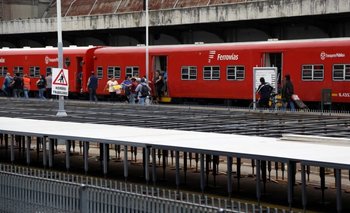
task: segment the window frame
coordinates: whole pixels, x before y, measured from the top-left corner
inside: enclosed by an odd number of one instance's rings
[[[140,70],[139,66],[129,66],[125,67],[125,76],[131,75],[129,76],[133,77],[138,76],[141,77],[139,76],[140,74]],[[128,72],[128,69],[131,69],[131,73]],[[135,70],[136,69],[138,70]]]
[[[245,78],[245,66],[243,65],[230,65],[226,66],[226,80],[231,81],[243,81]],[[229,75],[229,68],[234,68],[234,75]],[[242,71],[242,77],[237,78],[237,71]],[[229,79],[229,76],[233,76],[234,77],[233,79]],[[243,70],[239,70],[236,68],[243,68]]]
[[[29,69],[29,76],[32,78],[39,78],[40,76],[40,66],[30,66]]]
[[[107,69],[107,77],[110,78],[113,76],[117,79],[120,79],[121,77],[121,67],[119,66],[108,66]]]
[[[324,64],[303,64],[301,68],[301,77],[302,81],[324,81]],[[322,66],[322,79],[316,78],[315,77],[315,72],[319,72],[321,70],[315,70],[315,66]],[[310,71],[311,73],[311,79],[307,78],[305,78],[304,72],[307,72],[305,71]],[[305,67],[307,66],[311,66],[311,69],[306,69]]]
[[[6,66],[0,66],[0,76],[2,77],[6,77],[8,71],[8,67]]]
[[[203,80],[220,80],[220,74],[221,70],[219,65],[215,65],[213,66],[203,66]],[[206,72],[207,72],[209,71],[204,69],[209,68],[210,68],[210,78],[206,78]],[[214,71],[218,71],[218,76],[219,77],[215,78],[214,73]],[[213,70],[213,68],[218,68],[218,70]],[[214,79],[213,77],[214,75]]]
[[[23,72],[24,70],[23,66],[15,66],[14,68],[13,66],[13,71],[14,75],[17,73],[19,73],[20,76],[23,76]]]
[[[103,77],[103,66],[97,66],[96,69],[96,76],[98,79],[102,79]]]
[[[181,69],[181,80],[197,80],[198,72],[198,67],[196,66],[182,66]],[[195,75],[192,75],[191,76],[191,71],[195,71]],[[185,74],[187,77],[188,78],[183,78],[184,76]],[[186,71],[188,72],[184,74],[184,71]],[[194,70],[191,69],[194,68]],[[194,76],[194,78],[192,77]]]
[[[347,66],[350,71],[350,64],[333,64],[332,67],[332,80],[337,82],[342,81],[350,81],[350,72],[349,70],[349,75],[346,75],[346,68]],[[335,74],[335,66],[343,66],[342,71],[342,79],[335,79],[334,72]]]

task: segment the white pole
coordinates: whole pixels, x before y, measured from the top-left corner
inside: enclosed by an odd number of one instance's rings
[[[145,10],[146,14],[146,25],[145,23],[146,29],[146,64],[145,62],[146,66],[146,74],[147,82],[146,82],[148,86],[149,76],[149,22],[148,5],[148,0],[146,0]]]
[[[57,8],[57,30],[58,44],[57,42],[58,50],[58,68],[63,69],[63,51],[62,32],[61,11],[61,0],[57,0],[56,6]],[[57,113],[56,116],[61,117],[67,116],[67,114],[64,108],[64,96],[60,95],[59,98],[59,108]]]

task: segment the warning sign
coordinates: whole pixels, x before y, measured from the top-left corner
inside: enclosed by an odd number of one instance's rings
[[[53,68],[52,69],[52,80],[53,78],[52,85],[52,95],[55,95],[68,96],[69,90],[69,86],[68,71],[67,69]]]

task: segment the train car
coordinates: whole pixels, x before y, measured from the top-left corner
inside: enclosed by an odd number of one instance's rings
[[[105,47],[98,49],[94,51],[94,69],[96,76],[99,80],[99,86],[96,92],[99,96],[109,94],[107,90],[104,90],[108,80],[113,76],[114,76],[120,85],[124,80],[127,75],[137,77],[142,77],[146,76],[145,59],[146,58],[145,51],[145,47],[136,46],[134,47]],[[148,79],[153,79],[150,75]]]
[[[0,49],[0,84],[2,85],[7,72],[9,72],[12,76],[16,73],[18,73],[22,76],[26,73],[31,79],[31,91],[36,91],[37,89],[35,84],[41,74],[46,76],[51,72],[51,68],[58,67],[58,48],[47,47],[45,48],[24,48],[12,49],[6,48]],[[93,68],[93,51],[99,47],[82,47],[70,46],[72,47],[63,48],[63,56],[64,68],[69,70],[69,89],[71,94],[79,94],[82,92],[87,92],[86,83],[89,76],[84,75],[84,73],[90,73]]]
[[[252,100],[253,89],[253,67],[278,67],[278,82],[280,86],[284,75],[289,74],[294,85],[296,94],[303,100],[309,102],[320,102],[322,89],[332,89],[333,102],[342,103],[350,103],[350,38],[338,38],[336,39],[328,39],[281,41],[253,42],[215,44],[181,45],[149,46],[149,80],[152,80],[156,69],[166,73],[167,79],[166,95],[173,100],[185,99],[228,100]],[[94,68],[100,77],[102,84],[106,83],[108,76],[115,75],[118,81],[122,81],[126,74],[141,76],[145,76],[145,47],[109,47],[96,50]],[[103,92],[99,87],[99,93]]]

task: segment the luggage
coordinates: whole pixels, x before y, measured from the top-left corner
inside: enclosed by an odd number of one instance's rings
[[[308,109],[308,108],[305,104],[298,96],[299,95],[293,94],[292,97],[291,97],[294,102],[299,109]]]

